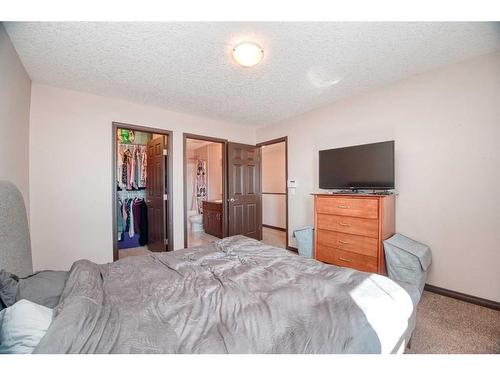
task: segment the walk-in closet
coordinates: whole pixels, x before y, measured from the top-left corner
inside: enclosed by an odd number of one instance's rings
[[[169,209],[168,204],[169,192],[168,145],[169,137],[168,132],[160,133],[139,130],[135,127],[118,124],[114,124],[115,138],[114,152],[115,172],[114,171],[115,189],[114,196],[115,204],[114,208],[116,240],[114,251],[114,258],[119,259],[133,255],[144,255],[151,251],[160,252],[169,250]]]

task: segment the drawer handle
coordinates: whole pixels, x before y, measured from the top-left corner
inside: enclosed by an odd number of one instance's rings
[[[339,225],[342,226],[347,227],[351,225],[347,223],[344,223],[340,222]]]
[[[351,208],[349,206],[345,205],[339,205],[338,208],[345,209]]]
[[[337,241],[341,244],[349,244],[349,242],[341,240]]]
[[[342,258],[344,257],[339,257],[339,260],[346,262],[351,262],[351,260],[350,259]]]

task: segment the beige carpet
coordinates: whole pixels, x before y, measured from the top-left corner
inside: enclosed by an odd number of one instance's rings
[[[417,309],[417,321],[411,344],[411,349],[406,349],[405,353],[422,354],[461,354],[500,353],[500,311],[494,310],[424,291],[422,298]]]

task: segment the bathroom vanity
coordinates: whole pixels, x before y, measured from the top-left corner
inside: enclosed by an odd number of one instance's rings
[[[205,233],[221,238],[223,237],[223,210],[222,201],[203,201],[203,228]]]

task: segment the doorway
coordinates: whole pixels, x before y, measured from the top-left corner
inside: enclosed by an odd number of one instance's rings
[[[252,145],[228,142],[228,140],[191,134],[184,134],[184,246],[188,247],[205,245],[226,236],[242,235],[262,241],[262,206],[261,183],[261,145]],[[214,144],[221,149],[220,173],[222,177],[217,180],[222,182],[222,193],[217,193],[214,199],[210,199],[210,185],[209,178],[210,170],[209,163],[203,163],[206,154],[202,150],[194,151]],[[198,180],[198,174],[201,174],[201,181]],[[200,182],[202,186],[195,186]],[[217,227],[217,232],[212,230]]]
[[[226,152],[227,140],[191,134],[184,134],[184,247],[203,246],[226,236],[227,231],[226,188]]]
[[[288,201],[287,182],[288,178],[287,147],[287,137],[283,137],[258,144],[261,148],[262,188],[262,242],[274,246],[282,248],[288,248]]]
[[[112,126],[113,200],[113,261],[129,256],[147,254],[151,252],[158,252],[169,251],[173,249],[172,236],[172,204],[170,204],[172,187],[172,132],[164,130],[114,122]]]

